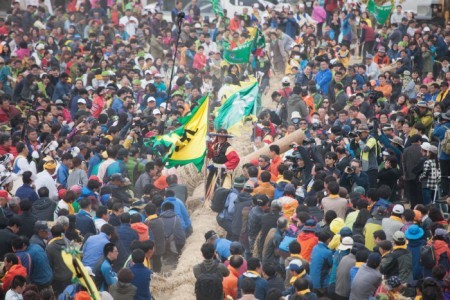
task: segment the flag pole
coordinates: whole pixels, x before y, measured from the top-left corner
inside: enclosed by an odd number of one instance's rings
[[[172,83],[174,75],[175,64],[176,62],[177,54],[181,33],[181,29],[185,15],[185,13],[183,12],[179,12],[177,16],[177,38],[175,46],[175,49],[173,57],[173,66],[171,72],[167,97],[166,101],[167,103],[170,98],[172,89]]]
[[[206,146],[206,152],[204,162],[204,206],[206,203],[207,199],[208,184],[207,186],[208,176],[208,167],[207,169],[208,161],[209,139],[210,130],[209,126],[210,108],[211,103],[212,102],[208,101],[207,112],[207,119],[206,138],[205,142]],[[210,93],[209,94],[208,92],[207,97],[209,97]]]

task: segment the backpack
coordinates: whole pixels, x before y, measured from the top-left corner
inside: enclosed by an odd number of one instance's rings
[[[213,195],[213,198],[212,198],[210,207],[212,211],[218,213],[222,212],[225,208],[226,201],[231,191],[232,190],[222,187],[218,187],[220,188],[217,188]]]
[[[446,129],[444,137],[440,144],[442,150],[445,154],[450,155],[450,129],[449,127],[445,127],[448,129]]]
[[[223,299],[222,288],[223,290],[222,283],[223,278],[219,275],[217,271],[218,267],[218,263],[214,261],[214,266],[208,271],[205,267],[203,263],[200,266],[201,274],[197,278],[195,285],[195,292],[197,300],[219,300]]]
[[[432,269],[436,265],[436,261],[434,248],[434,244],[429,245],[429,244],[422,246],[420,250],[420,262],[423,267],[428,269]]]

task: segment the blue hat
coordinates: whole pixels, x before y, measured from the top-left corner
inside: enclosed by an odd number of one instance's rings
[[[287,268],[285,269],[288,270],[299,272],[303,271],[304,267],[302,261],[299,259],[295,259],[291,261],[290,262]]]
[[[424,233],[424,230],[417,225],[415,224],[410,226],[409,226],[405,233],[406,238],[409,240],[417,240],[423,237]]]
[[[341,237],[347,237],[352,236],[352,230],[348,227],[342,227],[339,233]]]
[[[308,219],[305,223],[305,224],[302,229],[302,231],[304,231],[315,232],[317,228],[316,227],[316,221],[313,219]]]

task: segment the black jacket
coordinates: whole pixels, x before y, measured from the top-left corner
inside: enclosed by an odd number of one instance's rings
[[[18,237],[18,235],[14,234],[9,228],[5,228],[5,229],[0,230],[0,260],[3,261],[4,257],[5,254],[14,252],[12,250],[12,248],[11,243],[13,239]]]
[[[17,217],[19,218],[21,222],[21,226],[18,233],[19,236],[26,236],[29,240],[31,237],[34,233],[34,225],[37,220],[36,216],[31,213],[31,211],[27,211],[29,212],[24,212],[20,215]]]
[[[149,228],[150,235],[155,243],[155,250],[154,255],[163,255],[165,252],[165,237],[164,224],[161,218],[157,217],[159,218],[152,219],[145,222]]]
[[[56,239],[47,245],[46,250],[47,255],[50,266],[53,271],[53,281],[63,283],[67,283],[67,285],[71,285],[72,273],[67,266],[64,261],[62,257],[62,248],[66,247],[66,243],[64,239]]]
[[[54,212],[57,205],[54,201],[50,200],[51,199],[47,197],[43,197],[33,203],[32,208],[32,213],[36,216],[37,220],[42,221],[53,221],[54,217]]]
[[[242,228],[242,212],[245,207],[251,207],[252,197],[248,192],[240,192],[235,202],[235,213],[234,213],[232,222],[231,227],[233,235],[240,236]]]

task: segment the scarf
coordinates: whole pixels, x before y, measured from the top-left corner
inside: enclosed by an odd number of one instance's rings
[[[63,239],[62,235],[61,237],[56,237],[52,239],[48,242],[48,246],[49,245],[53,242],[55,241],[62,240]]]
[[[306,273],[306,270],[303,270],[302,272],[295,276],[292,276],[289,282],[290,282],[291,285],[293,285],[296,279],[299,278],[303,277]]]
[[[157,218],[159,216],[156,214],[155,214],[148,216],[145,220],[145,222],[150,221]]]
[[[296,293],[299,295],[305,295],[309,293],[311,293],[310,289],[307,289],[299,291]]]

